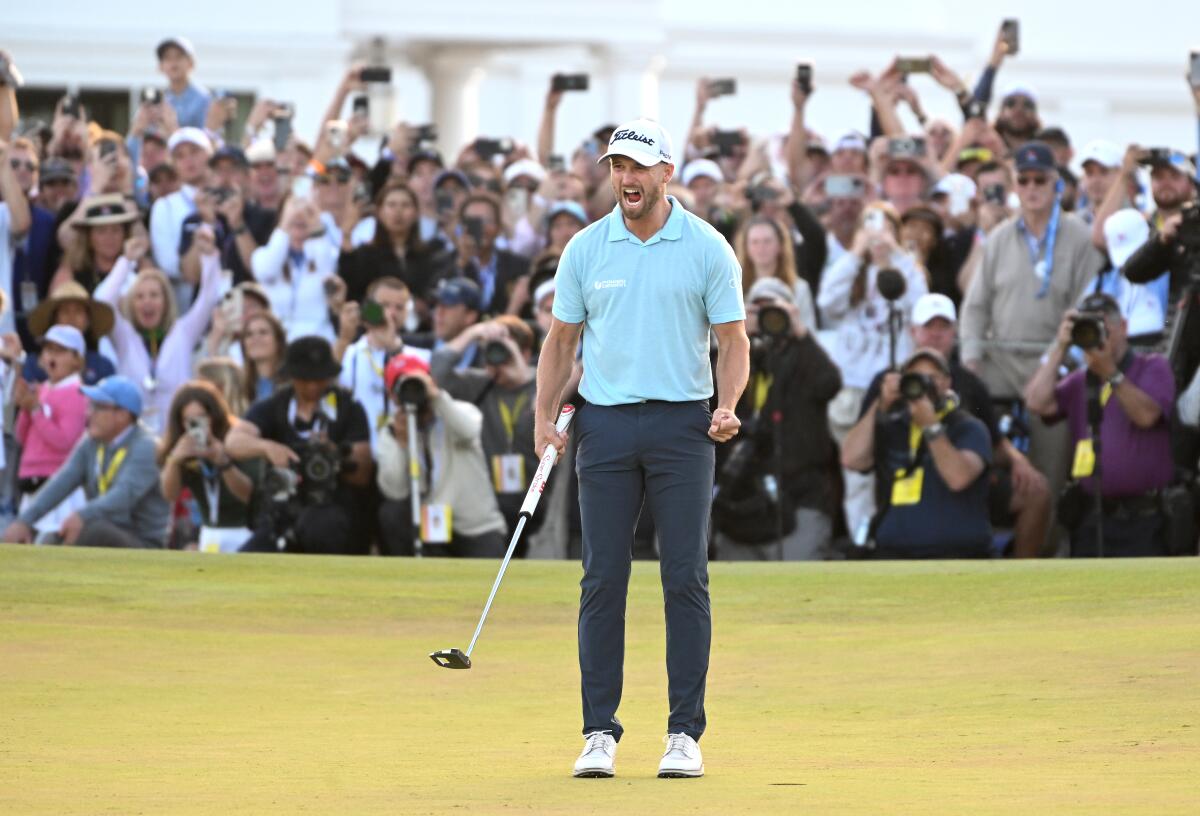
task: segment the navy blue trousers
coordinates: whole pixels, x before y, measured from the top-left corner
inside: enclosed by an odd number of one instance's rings
[[[714,474],[715,444],[707,435],[712,416],[706,400],[680,403],[653,402],[616,406],[584,405],[576,420],[577,453],[584,575],[582,580],[578,630],[584,734],[608,729],[619,742],[623,729],[616,715],[622,694],[626,602],[635,529],[644,503],[652,516],[658,535],[666,624],[666,654],[669,706],[668,732],[683,732],[699,740],[705,728],[704,698],[711,639],[711,619],[707,564],[708,531]]]

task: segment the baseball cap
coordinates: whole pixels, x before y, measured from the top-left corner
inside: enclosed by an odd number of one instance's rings
[[[850,131],[839,138],[836,142],[833,149],[835,152],[839,150],[851,150],[865,153],[867,149],[866,141],[862,134],[856,131]]]
[[[1045,143],[1033,141],[1024,144],[1017,150],[1015,158],[1017,171],[1036,170],[1057,173],[1057,166],[1051,149]]]
[[[700,158],[689,162],[685,165],[682,174],[682,179],[684,186],[690,186],[691,182],[697,178],[709,178],[719,184],[724,183],[725,179],[719,165],[711,159]]]
[[[546,216],[546,223],[547,227],[560,214],[568,214],[575,218],[583,227],[589,224],[585,210],[578,202],[571,200],[556,201],[550,208]]]
[[[794,299],[794,294],[781,279],[772,277],[765,277],[757,280],[752,284],[745,297],[746,302],[753,302],[759,299],[778,299],[790,302]]]
[[[970,204],[977,194],[977,185],[970,177],[955,173],[943,177],[934,187],[933,195],[946,195],[948,199],[948,206],[949,214],[956,217],[964,214],[969,210]]]
[[[173,133],[168,142],[168,150],[173,152],[180,144],[192,144],[200,148],[211,156],[213,152],[212,142],[204,131],[196,127],[188,126],[178,129]]]
[[[1152,167],[1168,167],[1189,177],[1195,176],[1195,166],[1185,153],[1181,151],[1172,149],[1168,154],[1165,161],[1152,158],[1145,162]]]
[[[429,149],[424,149],[412,153],[408,159],[406,168],[409,176],[413,175],[415,169],[418,164],[422,162],[429,162],[435,165],[439,170],[444,169],[444,162],[440,153],[435,150]]]
[[[1117,144],[1103,139],[1094,139],[1086,144],[1080,152],[1080,165],[1085,167],[1088,162],[1095,162],[1103,167],[1112,169],[1121,167],[1122,162],[1122,152]]]
[[[390,360],[385,370],[385,382],[388,393],[392,392],[397,381],[407,376],[418,373],[430,374],[430,366],[424,359],[413,354],[398,354]]]
[[[1134,208],[1125,208],[1114,213],[1105,220],[1103,226],[1110,261],[1115,269],[1121,269],[1136,250],[1145,243],[1149,236],[1150,228],[1144,216]]]
[[[526,176],[540,183],[546,178],[546,171],[536,160],[525,158],[512,163],[504,170],[503,179],[505,184],[510,185],[517,177]]]
[[[548,296],[553,295],[556,291],[556,281],[552,278],[545,281],[538,286],[535,291],[533,301],[535,305],[540,304],[542,300]]]
[[[72,181],[76,181],[76,175],[74,170],[66,160],[61,158],[51,158],[42,164],[40,170],[39,179],[41,183],[61,180]]]
[[[156,47],[155,54],[160,61],[163,57],[163,53],[165,49],[171,46],[175,46],[185,53],[189,58],[195,61],[195,49],[191,42],[188,38],[180,36],[173,36],[162,40]]]
[[[112,405],[128,411],[136,417],[142,412],[142,397],[136,385],[129,379],[120,375],[114,375],[105,378],[93,386],[83,386],[81,390],[87,398],[93,402],[106,405]]]
[[[648,167],[663,163],[673,163],[673,152],[670,138],[665,129],[656,122],[646,119],[637,119],[622,125],[614,130],[608,144],[608,151],[597,159],[597,163],[613,156],[623,156],[633,159],[641,165]]]
[[[434,299],[437,303],[448,306],[463,305],[475,311],[480,311],[482,303],[482,296],[479,286],[469,278],[463,277],[456,277],[442,280],[434,294]]]
[[[913,306],[912,317],[912,324],[916,326],[924,326],[933,319],[940,317],[952,323],[956,323],[957,316],[953,301],[944,294],[936,293],[927,293],[919,298]]]
[[[470,182],[466,175],[462,171],[455,169],[451,169],[440,172],[435,178],[433,189],[438,189],[446,180],[451,179],[458,181],[465,190],[470,190],[471,186]]]
[[[255,141],[246,149],[245,154],[248,163],[253,164],[269,163],[273,164],[276,160],[276,152],[273,143],[269,140],[264,138]]]
[[[903,370],[907,370],[918,361],[923,359],[931,362],[941,370],[947,377],[951,374],[948,362],[942,354],[933,348],[925,347],[917,350],[907,358],[902,367]]]
[[[58,324],[50,328],[42,338],[42,344],[52,343],[66,349],[74,352],[81,357],[85,357],[86,351],[85,341],[81,332],[73,326],[62,324]]]
[[[227,159],[231,161],[239,167],[244,168],[248,166],[248,162],[246,154],[238,147],[231,145],[224,145],[213,153],[209,160],[209,165],[212,166],[222,160]]]
[[[1082,312],[1100,312],[1111,315],[1120,316],[1122,315],[1121,309],[1119,303],[1113,296],[1103,292],[1093,292],[1083,299],[1078,310]]]
[[[1000,98],[1003,100],[1016,96],[1020,96],[1029,99],[1036,107],[1037,103],[1037,95],[1033,87],[1025,83],[1014,82],[1006,86],[1003,91]]]
[[[825,139],[818,133],[809,129],[807,132],[807,144],[806,153],[819,153],[828,155],[829,151],[826,145]]]

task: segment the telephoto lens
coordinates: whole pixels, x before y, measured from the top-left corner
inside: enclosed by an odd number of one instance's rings
[[[758,317],[759,326],[763,334],[775,338],[786,336],[791,332],[791,323],[787,311],[782,307],[766,305],[761,308]]]
[[[483,351],[483,359],[486,365],[495,366],[505,365],[511,358],[511,353],[509,349],[503,342],[496,340],[492,340],[485,344]]]
[[[1072,323],[1071,334],[1071,340],[1073,344],[1084,350],[1089,350],[1102,347],[1107,339],[1107,333],[1105,323],[1102,315],[1085,313],[1077,316]]]
[[[401,405],[413,407],[419,409],[425,406],[428,401],[428,394],[423,381],[419,378],[410,376],[403,378],[396,383],[395,394],[397,400]]]

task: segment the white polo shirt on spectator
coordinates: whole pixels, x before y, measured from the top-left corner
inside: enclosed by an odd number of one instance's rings
[[[580,391],[591,404],[616,405],[655,400],[678,402],[707,399],[713,395],[709,337],[711,325],[744,320],[740,266],[729,243],[711,226],[668,196],[672,210],[663,228],[644,243],[627,229],[619,205],[608,215],[576,234],[566,246],[557,269],[553,316],[566,323],[583,323],[583,376]]]
[[[192,285],[180,281],[180,249],[183,221],[195,212],[195,198],[198,188],[185,184],[176,192],[156,200],[151,209],[150,234],[152,253],[159,268],[168,275],[175,287],[181,311],[190,305]]]

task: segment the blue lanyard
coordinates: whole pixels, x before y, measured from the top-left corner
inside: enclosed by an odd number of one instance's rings
[[[1026,226],[1023,217],[1018,222],[1030,253],[1031,259],[1035,272],[1041,279],[1041,284],[1036,297],[1040,299],[1045,297],[1048,292],[1053,268],[1053,259],[1058,227],[1061,213],[1060,196],[1056,194],[1053,208],[1044,239],[1036,240]]]

